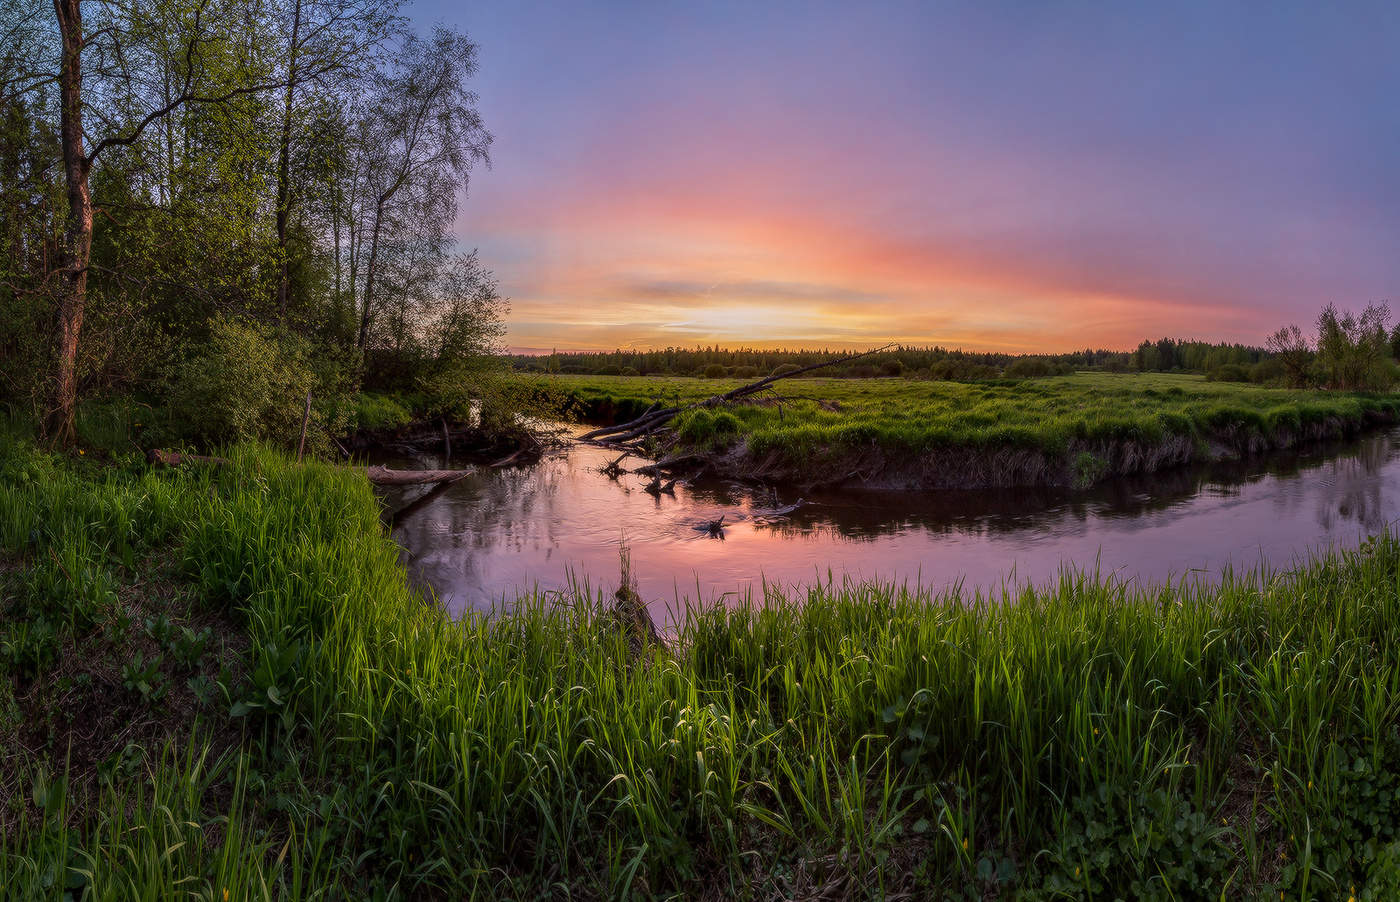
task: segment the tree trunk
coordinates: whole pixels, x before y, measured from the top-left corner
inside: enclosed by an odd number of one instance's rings
[[[81,55],[84,41],[79,0],[53,0],[62,41],[63,55],[59,76],[61,111],[60,134],[68,201],[63,237],[58,256],[58,299],[57,334],[51,392],[42,427],[44,438],[55,446],[68,446],[75,440],[76,377],[77,355],[86,301],[86,282],[92,241],[93,213],[88,181],[90,165],[84,149],[82,124]]]
[[[334,300],[334,305],[338,316],[342,299],[341,226],[339,212],[339,183],[331,185],[331,209],[333,242]]]
[[[384,201],[380,200],[376,207],[374,223],[371,232],[369,256],[366,267],[365,282],[358,340],[357,346],[362,350],[366,347],[376,271],[377,254],[381,229]]]
[[[279,272],[276,299],[279,319],[285,317],[289,291],[288,224],[290,205],[290,147],[295,89],[297,81],[297,62],[302,5],[300,0],[295,0],[292,29],[288,51],[288,69],[280,136],[276,208],[276,230],[278,250]]]

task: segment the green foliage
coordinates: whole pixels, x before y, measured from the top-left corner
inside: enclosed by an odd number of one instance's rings
[[[1372,863],[1362,892],[1359,898],[1365,902],[1380,902],[1400,898],[1400,843],[1391,843],[1377,850],[1375,859]]]
[[[356,395],[354,401],[354,411],[351,421],[356,427],[370,429],[381,429],[401,427],[410,423],[413,417],[412,412],[399,398],[387,395],[361,392]]]
[[[980,381],[1005,376],[1012,378],[1039,378],[1082,370],[1121,372],[1136,370],[1204,373],[1225,363],[1251,365],[1266,357],[1264,349],[1242,345],[1163,338],[1155,342],[1146,342],[1135,352],[1088,349],[1053,355],[1016,355],[945,348],[900,346],[822,368],[822,376],[836,378],[910,377],[957,381]],[[631,370],[640,375],[693,375],[711,378],[709,367],[722,366],[728,374],[740,379],[763,373],[784,373],[841,356],[845,351],[815,348],[794,350],[708,347],[550,354],[546,357],[517,355],[511,359],[516,370],[577,375],[619,375]]]
[[[1005,375],[1010,378],[1043,378],[1051,376],[1066,375],[1072,371],[1071,366],[1046,357],[1027,356],[1018,358],[1005,368]]]
[[[678,433],[686,442],[697,445],[705,445],[718,441],[730,440],[741,431],[742,425],[738,417],[728,411],[715,412],[707,409],[699,409],[680,416],[677,428]]]
[[[715,363],[704,367],[703,372],[703,376],[708,379],[725,378],[728,374],[727,367],[721,364]]]
[[[162,662],[159,656],[149,659],[139,654],[122,668],[123,686],[129,691],[137,693],[144,702],[151,703],[159,702],[169,689],[161,668]]]
[[[1329,303],[1318,317],[1316,366],[1323,382],[1330,387],[1350,391],[1365,390],[1378,391],[1390,388],[1396,381],[1396,368],[1390,356],[1390,343],[1386,325],[1391,313],[1385,304],[1370,304],[1359,314],[1338,311]]]
[[[306,440],[310,449],[328,451],[331,437],[345,430],[350,408],[348,393],[350,376],[340,361],[325,357],[315,345],[285,330],[273,330],[245,320],[215,319],[206,345],[176,368],[169,381],[169,414],[174,434],[208,445],[237,441],[265,441],[290,448],[297,447],[308,392],[314,401]]]
[[[1148,791],[1123,792],[1123,787],[1101,784],[1092,792],[1075,797],[1067,806],[1058,840],[1034,866],[1039,889],[1026,894],[1027,899],[1097,899],[1111,896],[1139,900],[1218,899],[1224,893],[1234,860],[1233,850],[1223,841],[1229,831],[1165,786]]]
[[[22,682],[28,682],[47,670],[53,663],[57,654],[59,635],[58,629],[44,615],[32,620],[22,620],[9,622],[0,634],[0,656],[6,665],[6,669]]]
[[[1211,370],[1207,375],[1208,381],[1217,382],[1243,382],[1256,381],[1251,378],[1251,369],[1238,364],[1225,364]]]

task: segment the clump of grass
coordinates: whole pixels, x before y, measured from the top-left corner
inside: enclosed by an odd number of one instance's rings
[[[353,414],[351,421],[356,427],[370,429],[380,429],[404,426],[411,422],[413,418],[412,410],[398,398],[387,395],[361,392],[355,397]]]
[[[45,481],[0,481],[0,548],[28,574],[54,551],[66,566],[115,567],[122,547],[176,549],[181,577],[202,609],[231,613],[248,637],[245,672],[215,709],[139,755],[152,765],[116,771],[84,818],[51,817],[51,791],[66,775],[23,749],[8,767],[1,869],[41,896],[68,878],[158,896],[174,885],[214,899],[227,886],[240,898],[590,895],[631,898],[721,890],[736,895],[1025,894],[1028,898],[1326,896],[1392,885],[1400,855],[1400,541],[1386,533],[1286,573],[1225,574],[1220,582],[1149,587],[1070,569],[1046,587],[971,596],[901,584],[830,582],[687,611],[670,653],[643,667],[619,667],[628,656],[624,632],[598,628],[612,606],[604,596],[521,597],[509,610],[452,620],[409,588],[368,486],[354,473],[239,448],[219,471],[82,475],[37,454],[17,466],[53,468]],[[137,623],[134,634],[161,633],[170,668],[183,632]],[[232,729],[240,741],[214,756],[214,733]]]

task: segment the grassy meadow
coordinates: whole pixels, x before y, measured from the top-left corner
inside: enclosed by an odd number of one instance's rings
[[[734,473],[838,482],[856,481],[923,486],[1041,483],[1083,485],[1124,473],[1143,472],[1194,460],[1238,456],[1316,439],[1341,437],[1373,424],[1400,420],[1400,396],[1282,389],[1235,382],[1212,382],[1196,375],[1080,373],[1043,379],[970,383],[899,379],[792,379],[776,383],[771,401],[683,413],[674,423],[679,450],[730,453],[722,467]],[[653,401],[689,403],[719,394],[746,381],[676,377],[547,376],[555,388],[576,398],[576,408],[586,416],[624,419],[642,412]]]
[[[731,608],[696,607],[670,647],[637,646],[595,598],[522,598],[511,611],[453,621],[409,587],[369,486],[354,472],[238,447],[226,467],[153,472],[128,457],[101,466],[11,441],[0,452],[0,749],[0,895],[5,898],[190,899],[880,897],[906,892],[928,898],[1393,898],[1400,880],[1400,541],[1386,534],[1290,573],[1236,573],[1218,586],[1140,586],[1067,570],[1058,582],[1012,597],[967,597],[896,585],[828,584]]]

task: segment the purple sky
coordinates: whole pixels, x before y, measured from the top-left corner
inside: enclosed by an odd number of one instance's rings
[[[1328,300],[1350,308],[1400,295],[1400,1],[1365,3],[924,3],[501,3],[470,6],[419,1],[408,11],[422,27],[439,20],[466,30],[481,46],[480,107],[495,137],[493,169],[477,171],[456,225],[463,244],[478,247],[511,299],[509,345],[537,349],[722,344],[870,345],[890,340],[1007,350],[1125,347],[1162,335],[1257,342],[1283,321],[1309,322]]]

